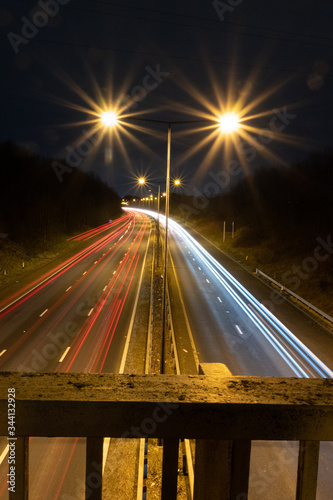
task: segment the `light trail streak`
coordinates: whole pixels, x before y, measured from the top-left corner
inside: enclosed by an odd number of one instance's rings
[[[106,241],[110,242],[117,238],[122,231],[119,229],[110,235],[105,236],[87,248],[81,251],[44,275],[16,292],[11,296],[0,303],[0,319],[33,295],[38,292],[54,279],[60,276],[74,265],[81,261],[88,256],[97,251],[104,245]]]
[[[100,261],[104,260],[104,263],[99,265],[98,270],[98,274],[90,278],[91,271],[96,269],[94,265],[91,267],[88,273],[81,277],[71,288],[67,289],[69,292],[64,295],[55,303],[49,309],[46,314],[41,317],[32,327],[27,330],[13,346],[9,349],[4,357],[1,361],[0,365],[6,362],[11,355],[35,332],[52,313],[56,311],[64,300],[68,300],[69,295],[73,297],[69,302],[61,314],[58,314],[56,320],[52,323],[53,330],[57,327],[66,315],[75,305],[78,300],[88,289],[88,288],[92,283],[94,279],[97,279],[98,275],[102,273],[107,265],[111,260],[113,255],[117,252],[117,245],[120,244],[116,242],[106,253],[104,257]],[[130,238],[132,233],[134,230],[134,225],[132,229],[127,235],[121,244],[121,246]],[[87,284],[78,292],[77,290],[81,285],[84,279]],[[108,239],[106,242],[104,237],[100,247],[101,249],[103,245],[108,244]],[[76,262],[77,263],[83,259],[81,259]],[[24,299],[27,300],[28,296]],[[112,239],[114,239],[112,234]]]
[[[125,300],[122,302],[119,297],[123,290],[123,287],[132,266],[143,237],[147,229],[147,221],[141,228],[131,245],[130,249],[135,245],[134,253],[128,265],[129,257],[129,251],[127,252],[118,269],[118,272],[113,277],[110,283],[99,299],[90,318],[88,318],[72,344],[73,350],[72,359],[67,361],[66,372],[70,370],[86,342],[89,335],[102,312],[102,311],[115,288],[118,287],[116,293],[112,299],[112,302],[107,306],[109,313],[105,316],[106,324],[99,331],[99,342],[94,337],[94,342],[95,346],[92,352],[88,352],[89,360],[86,359],[84,371],[88,372],[97,371],[98,358],[106,345],[108,350],[116,327],[118,323],[121,312],[124,306]],[[132,282],[132,276],[124,298],[126,299],[128,291]],[[109,332],[111,332],[111,340],[107,344]],[[134,267],[136,268],[139,255]],[[103,360],[102,365],[104,364],[106,356]],[[114,326],[112,333],[111,331],[112,325]],[[92,363],[93,358],[97,361]],[[121,275],[124,270],[124,276]],[[132,275],[133,277],[135,268]]]
[[[73,438],[67,438],[65,442],[65,446],[67,447],[69,446],[71,450],[70,453],[66,453],[65,455],[67,458],[67,462],[61,478],[58,484],[58,489],[54,499],[58,499],[62,488],[70,466],[74,453],[79,441],[79,438],[74,438],[74,442],[73,443]],[[57,477],[55,478],[58,479],[58,475],[54,474],[53,477]],[[63,456],[64,455],[64,451],[63,450],[62,455]]]
[[[68,476],[73,456],[79,453],[78,446],[81,440],[68,438],[51,444],[46,441],[41,445],[42,451],[38,453],[38,457],[31,472],[30,481],[33,487],[31,493],[34,498],[47,498],[51,496],[57,499],[67,496],[64,492],[65,481]],[[135,272],[140,258],[139,250],[143,238],[146,233],[148,225],[148,218],[147,218],[125,254],[115,276],[109,284],[104,287],[103,292],[116,292],[115,298],[118,302],[110,320],[107,324],[107,335],[105,339],[105,346],[97,360],[99,373],[103,370],[110,348],[121,314],[126,303],[130,289],[134,281]],[[128,245],[128,239],[132,237],[135,226],[135,222],[123,239],[116,242],[99,262],[98,266],[92,265],[84,276],[79,279],[85,283],[84,292],[98,275],[105,275],[106,266],[112,262],[112,257],[124,246]],[[78,291],[79,281],[66,290],[64,294],[59,300],[40,320],[40,324],[48,314],[58,309],[62,301],[72,295],[78,294],[70,303],[57,319],[64,316],[82,294],[82,290]],[[53,470],[46,482],[42,482],[43,477],[40,470]],[[60,361],[61,364],[74,344],[64,351]],[[86,321],[90,321],[94,316],[97,309],[97,304],[90,315]],[[99,298],[98,305],[106,306],[104,298]],[[102,306],[99,313],[102,318],[104,310]],[[61,371],[65,371],[63,362]],[[95,272],[92,278],[91,271]],[[82,371],[87,371],[84,366]],[[134,219],[140,219],[136,215]],[[37,440],[33,439],[35,445]],[[95,337],[91,340],[96,341]]]
[[[121,229],[124,225],[126,225],[130,217],[123,217],[122,219],[113,221],[112,223],[107,223],[96,228],[91,229],[80,234],[79,234],[67,239],[66,241],[72,241],[70,240],[78,241],[83,239],[85,241],[96,235],[108,230],[119,224],[121,226],[117,229]]]
[[[301,362],[306,361],[311,368],[321,377],[326,378],[333,378],[333,372],[309,349],[284,325],[245,288],[184,229],[176,222],[169,218],[169,226],[196,254],[237,303],[290,367],[296,376],[308,378],[312,376],[311,371],[303,368],[290,348],[294,349],[301,358]],[[157,213],[146,210],[140,210],[140,212],[155,218],[157,218]],[[261,317],[265,319],[274,330],[274,333],[266,326]],[[284,345],[275,334],[276,331],[286,342]],[[165,217],[160,215],[160,221],[165,227]],[[139,211],[139,209],[132,209],[124,208],[124,210]],[[260,317],[250,308],[254,308],[260,315]],[[251,305],[249,308],[248,301]]]
[[[116,328],[118,324],[119,320],[121,314],[127,298],[129,290],[131,286],[133,279],[137,266],[140,257],[138,254],[135,260],[134,266],[125,295],[122,301],[121,306],[118,313],[112,329],[112,330],[111,334],[109,329],[110,334],[108,343],[106,347],[104,356],[100,364],[99,373],[101,373],[105,363],[110,347]]]

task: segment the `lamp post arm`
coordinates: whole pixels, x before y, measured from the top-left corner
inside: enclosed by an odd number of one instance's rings
[[[213,120],[201,119],[191,120],[169,121],[152,119],[148,118],[143,118],[130,116],[128,117],[124,117],[124,123],[120,117],[119,121],[124,124],[134,121],[153,123],[165,124],[169,126],[173,125],[182,124],[206,123],[212,123],[215,121]]]

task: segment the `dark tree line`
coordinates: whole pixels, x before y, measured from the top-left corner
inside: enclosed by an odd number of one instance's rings
[[[218,213],[220,219],[232,218],[241,226],[247,226],[260,233],[264,238],[285,236],[293,238],[303,234],[308,238],[332,230],[333,180],[333,155],[329,153],[317,153],[311,155],[308,159],[297,164],[282,167],[268,168],[261,168],[251,177],[243,180],[228,194],[220,197],[218,204]]]
[[[305,161],[287,166],[263,167],[255,171],[251,176],[244,178],[235,186],[217,196],[211,197],[197,213],[192,209],[198,205],[189,197],[179,197],[173,203],[173,210],[175,214],[180,215],[182,210],[178,209],[186,204],[191,209],[187,211],[191,217],[206,218],[217,220],[221,223],[234,221],[237,228],[246,227],[250,245],[265,239],[288,238],[299,241],[303,239],[309,241],[318,235],[329,234],[333,231],[333,154],[329,152],[312,153]]]
[[[55,235],[62,233],[68,234],[85,228],[100,225],[115,217],[120,215],[120,199],[116,193],[99,179],[78,169],[73,169],[63,177],[63,181],[59,182],[52,165],[55,160],[40,157],[32,154],[23,148],[10,142],[0,144],[1,177],[0,220],[0,232],[8,233],[11,239],[17,241],[45,241]]]

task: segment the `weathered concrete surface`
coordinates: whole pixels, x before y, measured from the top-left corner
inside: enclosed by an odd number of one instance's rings
[[[23,374],[6,372],[0,375],[0,435],[7,435],[7,392],[9,387],[16,388],[16,434],[34,436],[82,436],[198,438],[207,439],[276,439],[333,440],[333,380],[320,379],[202,376],[146,375],[81,374]]]
[[[225,364],[219,363],[200,363],[199,368],[199,375],[216,376],[232,377],[232,374]]]

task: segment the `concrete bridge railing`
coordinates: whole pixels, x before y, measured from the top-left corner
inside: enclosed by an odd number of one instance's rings
[[[291,440],[300,441],[296,500],[314,500],[316,496],[317,473],[320,441],[333,441],[333,380],[319,379],[244,377],[222,376],[218,370],[208,371],[206,375],[189,376],[183,375],[144,375],[9,373],[0,373],[0,436],[10,437],[9,428],[14,427],[15,445],[15,463],[14,467],[15,493],[10,493],[10,498],[29,499],[28,481],[29,437],[86,437],[86,479],[92,472],[96,475],[96,464],[102,464],[103,437],[124,438],[163,438],[162,500],[176,499],[177,483],[178,447],[180,439],[196,439],[194,489],[194,499],[244,499],[248,491],[251,444],[253,440]],[[102,500],[102,480],[88,497],[93,500]],[[14,407],[8,404],[15,399]],[[98,473],[102,476],[102,465]]]

